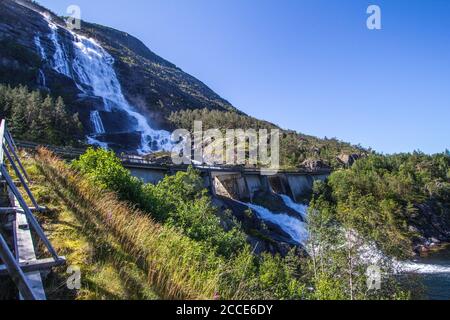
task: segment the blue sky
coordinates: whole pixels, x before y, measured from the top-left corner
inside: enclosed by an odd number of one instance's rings
[[[420,150],[428,153],[441,152],[450,146],[450,1],[444,0],[341,0],[131,0],[127,1],[91,0],[39,0],[40,3],[60,14],[65,14],[67,6],[74,4],[80,5],[83,19],[117,28],[138,37],[153,51],[204,82],[238,108],[253,116],[273,122],[283,127],[320,137],[334,137],[386,153]],[[366,9],[371,4],[379,5],[382,12],[382,30],[369,31],[366,26]]]

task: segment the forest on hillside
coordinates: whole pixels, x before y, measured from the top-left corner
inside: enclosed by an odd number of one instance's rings
[[[356,146],[340,141],[335,138],[327,138],[321,139],[303,134],[290,130],[281,130],[280,143],[280,161],[283,168],[296,168],[305,165],[305,161],[310,162],[315,162],[319,166],[328,166],[334,168],[339,168],[344,167],[349,164],[344,162],[338,157],[345,155],[355,155],[356,158],[372,152],[369,148],[367,150],[360,146]],[[203,125],[203,130],[214,129],[219,129],[223,131],[227,129],[252,129],[256,130],[265,129],[269,130],[281,128],[267,121],[259,120],[255,118],[244,114],[231,111],[225,111],[202,109],[196,110],[185,110],[174,112],[168,117],[175,127],[193,131],[194,121],[202,121]]]
[[[48,144],[67,146],[79,145],[82,138],[83,128],[78,118],[78,114],[71,114],[61,97],[55,98],[48,94],[43,94],[37,90],[31,91],[25,86],[12,87],[0,84],[0,118],[5,119],[11,132],[16,139]]]

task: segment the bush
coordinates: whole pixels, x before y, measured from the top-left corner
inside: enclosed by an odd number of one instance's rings
[[[135,205],[149,214],[155,219],[167,225],[177,228],[190,238],[204,243],[211,247],[220,255],[228,257],[242,249],[245,244],[245,236],[236,225],[227,231],[221,226],[221,222],[217,215],[217,210],[211,203],[206,191],[203,186],[203,181],[198,172],[192,169],[185,172],[179,172],[175,175],[166,177],[156,186],[149,184],[145,185],[142,181],[132,176],[128,170],[123,167],[119,158],[111,151],[90,148],[86,153],[73,163],[73,167],[82,173],[87,175],[105,189],[117,192],[121,200],[125,200]]]

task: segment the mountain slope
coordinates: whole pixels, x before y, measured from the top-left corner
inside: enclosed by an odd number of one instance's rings
[[[227,120],[215,128],[275,128],[272,124],[248,117],[201,82],[151,51],[142,42],[126,33],[92,23],[82,22],[82,28],[75,33],[67,29],[63,20],[46,9],[33,2],[22,0],[1,0],[0,8],[0,82],[14,86],[21,84],[50,93],[54,97],[62,96],[72,115],[78,113],[89,143],[107,146],[120,152],[148,152],[167,149],[168,137],[167,131],[182,126],[193,116],[202,116],[195,119],[210,122],[207,126],[215,124],[211,117]],[[283,130],[282,141],[282,162],[290,166],[297,166],[306,160],[321,160],[332,166],[339,164],[337,156],[343,154],[365,153],[363,149],[335,140],[320,139]],[[203,110],[214,113],[207,115]],[[3,115],[9,119],[11,115]]]

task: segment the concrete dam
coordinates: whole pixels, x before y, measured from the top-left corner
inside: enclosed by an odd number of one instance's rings
[[[247,201],[252,202],[256,194],[261,193],[271,193],[288,195],[295,201],[299,201],[310,194],[312,192],[314,181],[318,180],[325,181],[332,171],[328,170],[312,171],[308,170],[286,171],[280,171],[274,175],[263,175],[260,170],[251,168],[235,167],[194,166],[200,173],[203,178],[205,188],[209,190],[213,196],[220,196],[240,201]],[[158,165],[138,157],[127,157],[122,159],[123,166],[130,170],[132,175],[142,180],[146,183],[155,184],[163,180],[166,175],[170,175],[180,171],[186,171],[188,166]]]
[[[213,202],[222,212],[231,211],[234,216],[249,236],[249,240],[256,253],[269,252],[285,255],[293,248],[303,248],[305,253],[309,236],[307,221],[307,214],[308,208],[306,204],[312,193],[314,182],[318,180],[325,181],[330,174],[331,170],[311,171],[306,170],[288,171],[281,171],[272,176],[263,175],[259,169],[239,167],[226,167],[194,166],[200,173],[203,179],[205,188],[209,190]],[[123,164],[135,177],[142,179],[146,183],[157,184],[167,175],[172,175],[179,171],[186,171],[188,166],[156,165],[136,157],[121,160]],[[248,214],[249,210],[254,214]]]
[[[194,165],[193,167],[199,172],[204,182],[204,186],[211,194],[213,204],[220,209],[222,220],[231,220],[225,213],[231,211],[233,216],[243,227],[255,252],[268,252],[286,254],[294,247],[301,247],[305,249],[309,234],[307,224],[308,208],[306,204],[310,198],[315,180],[325,181],[332,172],[328,169],[310,170],[306,169],[290,170],[281,170],[273,175],[264,175],[261,169],[238,166],[212,166]],[[132,175],[147,183],[156,185],[166,177],[188,169],[187,165],[178,166],[167,163],[159,163],[139,156],[127,155],[120,156],[123,166],[129,170]],[[45,146],[63,158],[69,160],[78,158],[86,150],[49,146]],[[20,141],[16,144],[21,148],[29,150],[36,150],[40,145],[33,143]],[[254,214],[249,214],[250,210]]]

